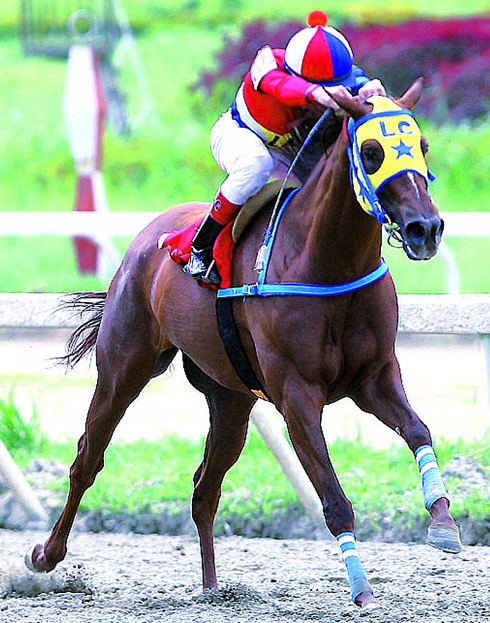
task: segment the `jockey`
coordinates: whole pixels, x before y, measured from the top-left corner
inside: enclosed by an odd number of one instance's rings
[[[353,55],[349,43],[340,32],[327,24],[327,15],[322,11],[312,11],[308,17],[308,26],[292,36],[285,49],[262,48],[257,54],[237,93],[230,109],[221,116],[211,130],[211,150],[218,164],[228,175],[221,185],[209,211],[193,239],[191,257],[183,269],[186,274],[205,283],[220,285],[220,276],[213,262],[213,248],[215,240],[225,225],[234,219],[245,201],[260,190],[268,180],[275,165],[270,151],[284,144],[290,136],[292,124],[300,115],[301,109],[313,102],[337,110],[338,106],[328,93],[347,95],[347,89],[365,99],[373,95],[385,95],[385,89],[379,80],[370,80],[359,67],[353,64]]]

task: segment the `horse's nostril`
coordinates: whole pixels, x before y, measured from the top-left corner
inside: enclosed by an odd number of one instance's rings
[[[439,227],[435,225],[433,225],[430,230],[430,234],[431,240],[436,240],[438,233]]]
[[[433,223],[430,229],[430,234],[431,240],[438,242],[440,241],[444,228],[444,221],[441,219],[439,219]]]
[[[419,241],[425,238],[426,233],[426,229],[422,223],[418,222],[411,222],[406,227],[406,234],[409,239],[413,241]]]

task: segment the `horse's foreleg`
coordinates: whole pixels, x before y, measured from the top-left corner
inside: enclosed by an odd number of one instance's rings
[[[333,467],[327,448],[321,426],[321,414],[323,399],[321,392],[314,387],[307,386],[299,379],[288,379],[285,384],[285,398],[281,405],[281,410],[285,418],[292,444],[321,501],[327,526],[338,542],[347,569],[352,599],[354,603],[364,609],[374,608],[378,606],[362,566],[356,544],[354,529],[354,516],[352,506],[343,491]]]
[[[382,422],[402,436],[413,453],[421,476],[425,506],[431,517],[427,541],[430,545],[451,553],[458,553],[461,549],[459,531],[449,511],[449,498],[441,477],[432,445],[432,440],[429,430],[412,409],[409,404],[402,384],[398,362],[394,355],[389,362],[376,376],[357,388],[352,397],[361,409],[374,414]]]
[[[238,459],[245,443],[249,416],[252,406],[257,401],[254,397],[226,389],[206,375],[186,357],[184,357],[184,366],[188,379],[197,389],[205,394],[210,413],[210,429],[207,437],[203,460],[194,476],[194,490],[192,500],[192,516],[197,528],[200,541],[203,581],[203,588],[207,589],[217,587],[213,538],[213,526],[221,492],[221,486],[226,473]]]
[[[143,356],[135,351],[131,357],[127,352],[123,358],[115,348],[113,358],[105,353],[104,357],[98,359],[99,376],[87,417],[85,431],[78,443],[78,453],[70,471],[70,486],[66,504],[47,541],[43,545],[37,544],[32,552],[26,555],[26,565],[34,571],[50,571],[65,557],[67,549],[67,541],[83,494],[94,482],[96,475],[103,467],[103,456],[115,429],[129,405],[136,397],[149,380],[153,371],[154,359],[147,353]]]

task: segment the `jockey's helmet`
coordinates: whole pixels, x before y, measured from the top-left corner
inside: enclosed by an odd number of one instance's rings
[[[328,19],[327,14],[318,10],[310,13],[307,20],[308,26],[293,35],[286,46],[284,64],[286,70],[311,82],[321,84],[333,86],[339,84],[344,84],[351,74],[353,61],[353,53],[347,40],[339,31],[332,27],[327,25]]]

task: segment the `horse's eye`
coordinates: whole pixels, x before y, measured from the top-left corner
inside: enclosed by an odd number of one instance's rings
[[[379,169],[384,159],[384,152],[382,146],[374,140],[364,142],[361,148],[361,154],[365,169],[368,174],[373,174]]]
[[[374,160],[376,157],[376,150],[373,148],[371,147],[367,147],[363,152],[363,156],[368,160]]]
[[[421,139],[421,149],[424,156],[426,155],[429,149],[429,144],[426,138],[422,136]]]

